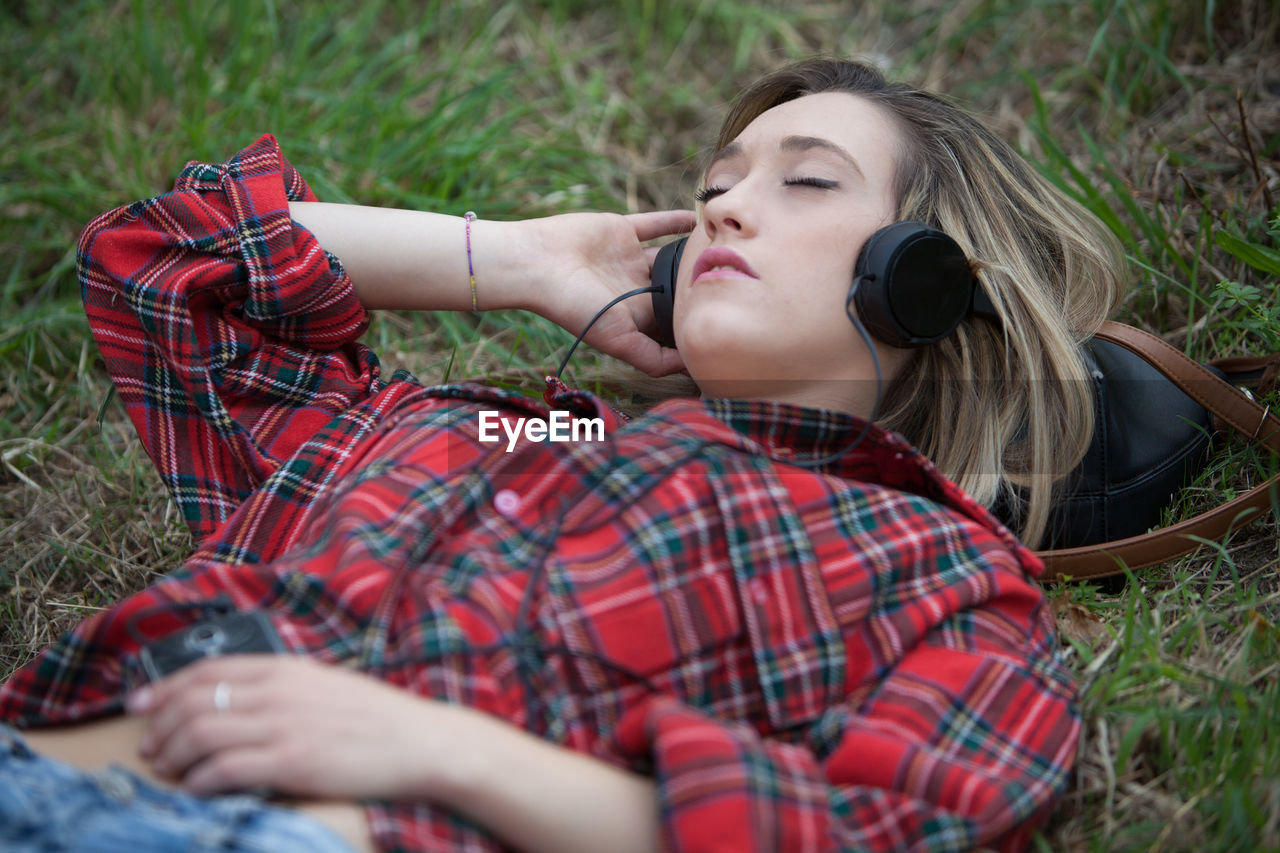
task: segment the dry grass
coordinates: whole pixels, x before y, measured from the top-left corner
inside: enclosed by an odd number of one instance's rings
[[[26,416],[10,422],[0,446],[0,579],[5,588],[0,610],[0,671],[8,672],[88,614],[146,585],[156,574],[178,565],[190,548],[190,537],[174,516],[174,508],[118,403],[108,407],[100,424],[94,403],[107,398],[108,380],[93,369],[92,343],[84,342],[82,360],[41,365],[33,358],[26,378],[40,377],[39,383],[14,383],[0,402],[9,413]],[[57,354],[62,348],[44,336],[32,343]],[[86,393],[60,394],[58,389],[75,386]]]

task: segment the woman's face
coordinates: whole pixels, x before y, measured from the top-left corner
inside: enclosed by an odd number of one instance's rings
[[[674,318],[675,340],[690,373],[706,396],[752,397],[869,414],[875,391],[875,369],[865,343],[847,318],[844,308],[858,251],[872,233],[894,220],[895,202],[892,190],[899,133],[890,118],[870,102],[842,92],[808,95],[770,109],[749,124],[733,143],[717,154],[707,174],[699,220],[686,245],[679,272]],[[883,378],[888,382],[905,361],[909,352],[877,344]]]

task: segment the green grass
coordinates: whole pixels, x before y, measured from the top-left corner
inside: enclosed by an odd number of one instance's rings
[[[1277,179],[1280,168],[1280,11],[1268,0],[1197,4],[1158,0],[975,0],[960,4],[867,3],[854,13],[817,0],[788,3],[547,0],[543,2],[148,2],[8,3],[0,13],[0,62],[6,94],[0,137],[0,670],[6,673],[71,624],[178,564],[191,545],[103,374],[79,308],[73,249],[79,230],[96,212],[163,191],[187,159],[220,160],[270,130],[322,199],[514,218],[574,209],[635,210],[689,205],[700,155],[732,94],[755,73],[818,52],[872,57],[897,76],[938,88],[979,110],[1049,178],[1100,216],[1125,242],[1135,285],[1120,317],[1154,329],[1197,358],[1273,349],[1280,340]],[[1280,850],[1280,560],[1274,516],[1191,558],[1142,572],[1122,588],[1066,584],[1049,590],[1082,691],[1085,732],[1072,791],[1036,843],[1041,850]],[[389,362],[431,381],[503,372],[534,377],[559,360],[570,336],[527,315],[387,315],[378,318],[366,339]],[[1273,469],[1271,460],[1227,450],[1174,512],[1222,500]]]

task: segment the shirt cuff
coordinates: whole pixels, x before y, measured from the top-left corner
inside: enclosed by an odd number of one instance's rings
[[[222,164],[188,163],[175,182],[175,191],[222,192],[233,218],[238,251],[248,277],[248,294],[242,308],[244,318],[278,338],[322,351],[330,351],[358,338],[368,326],[368,316],[338,258],[322,249],[312,233],[291,219],[288,202],[318,200],[298,171],[286,160],[274,135],[266,134]]]

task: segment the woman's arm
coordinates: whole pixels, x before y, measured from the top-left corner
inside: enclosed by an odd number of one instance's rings
[[[648,286],[654,250],[641,249],[644,241],[687,231],[695,224],[691,211],[665,211],[628,215],[585,213],[509,222],[478,220],[471,223],[469,267],[467,230],[462,217],[409,210],[297,201],[289,202],[290,217],[313,234],[326,251],[340,258],[362,304],[368,309],[471,310],[470,270],[476,277],[476,303],[479,310],[524,309],[536,312],[577,335],[596,312],[621,293]],[[682,366],[674,350],[662,348],[643,332],[652,326],[652,300],[639,295],[610,311],[587,336],[587,342],[654,375],[673,372]]]
[[[79,243],[78,272],[90,325],[125,407],[194,535],[201,540],[219,528],[246,499],[307,444],[307,457],[288,473],[287,502],[300,513],[350,447],[416,385],[383,381],[376,355],[357,341],[369,321],[361,299],[375,307],[471,308],[462,219],[425,213],[320,204],[269,135],[220,164],[188,163],[171,192],[102,214],[87,227]],[[574,214],[520,223],[473,223],[473,253],[481,307],[530,307],[576,333],[613,293],[647,283],[649,259],[639,242],[693,226],[691,212],[636,214]],[[651,320],[650,299],[640,296],[608,313],[586,340],[654,374],[680,369],[679,356],[640,332]],[[261,560],[287,543],[281,539],[268,548],[250,547]],[[297,529],[292,518],[281,518],[280,531]]]
[[[341,259],[362,304],[369,309],[439,310],[471,310],[471,301],[464,218],[422,211],[315,202],[290,202],[289,209],[292,219],[310,231],[327,251]],[[528,307],[530,277],[518,275],[530,253],[527,229],[522,222],[475,221],[471,229],[472,261],[476,269],[478,307],[484,310]]]
[[[438,801],[470,818],[519,850],[573,853],[651,851],[658,850],[659,812],[656,785],[652,779],[621,770],[598,760],[549,743],[497,719],[453,705],[471,718],[457,727],[459,751],[443,779],[435,783]]]
[[[654,781],[549,743],[493,717],[463,706],[425,699],[354,672],[295,657],[245,656],[205,659],[130,697],[129,710],[149,715],[140,750],[159,776],[177,779],[192,792],[207,794],[264,787],[283,794],[307,798],[427,800],[462,813],[518,849],[529,851],[649,851],[657,848],[658,812]],[[214,693],[222,683],[228,708],[215,711]]]

